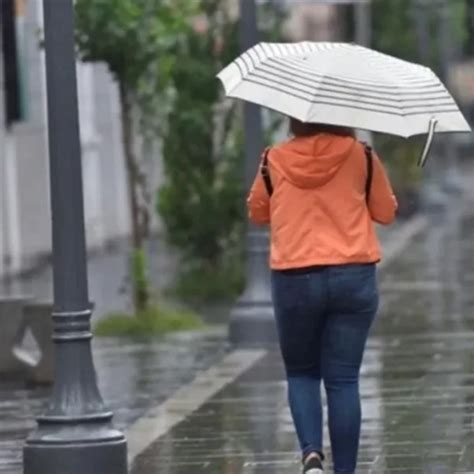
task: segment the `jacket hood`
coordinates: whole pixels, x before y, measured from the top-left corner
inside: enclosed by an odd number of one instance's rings
[[[312,188],[322,186],[332,179],[346,160],[353,152],[357,142],[353,137],[345,137],[329,134],[319,134],[314,136],[294,138],[273,148],[269,154],[269,159],[271,163],[286,179],[298,188]]]

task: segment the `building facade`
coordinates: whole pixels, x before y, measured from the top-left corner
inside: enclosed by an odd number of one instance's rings
[[[51,225],[49,185],[45,63],[44,52],[41,45],[41,34],[43,27],[42,0],[2,0],[2,8],[0,62],[0,279],[34,267],[50,257],[51,251]],[[128,236],[130,227],[125,166],[121,143],[120,112],[117,87],[104,65],[77,63],[77,71],[83,165],[84,198],[88,248],[101,248],[111,241]],[[3,8],[10,3],[11,10]],[[11,47],[16,40],[15,51]],[[15,98],[18,102],[15,110]]]

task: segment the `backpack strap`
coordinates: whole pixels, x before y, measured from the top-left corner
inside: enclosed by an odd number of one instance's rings
[[[267,147],[264,152],[262,161],[261,168],[260,167],[262,177],[268,194],[271,197],[273,193],[273,187],[269,171],[268,160],[268,156],[270,149],[271,148]]]
[[[368,203],[370,198],[370,194],[372,185],[373,173],[373,158],[372,149],[369,145],[365,144],[364,144],[366,160],[367,160],[367,177],[365,189],[366,202]]]

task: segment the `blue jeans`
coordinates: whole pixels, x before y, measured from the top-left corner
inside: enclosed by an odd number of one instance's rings
[[[306,269],[272,272],[272,292],[281,350],[287,375],[289,404],[303,455],[315,451],[323,454],[322,426],[323,420],[320,387],[323,379],[328,399],[328,420],[335,474],[349,474],[355,472],[360,438],[361,412],[359,389],[359,374],[367,338],[378,307],[378,295],[375,264],[355,264],[315,267]]]

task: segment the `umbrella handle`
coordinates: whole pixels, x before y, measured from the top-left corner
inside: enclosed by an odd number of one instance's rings
[[[435,118],[431,118],[429,124],[429,128],[428,135],[423,152],[418,162],[418,166],[423,168],[427,160],[429,152],[431,148],[433,140],[436,127],[438,120]]]

